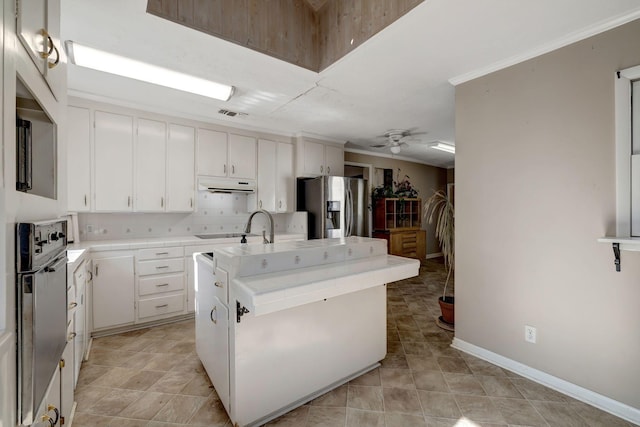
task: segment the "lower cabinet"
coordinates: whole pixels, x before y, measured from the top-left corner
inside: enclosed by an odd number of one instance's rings
[[[48,390],[43,400],[42,406],[36,416],[32,427],[58,427],[70,424],[74,401],[73,373],[73,344],[70,340],[66,346],[59,364],[59,369],[56,369]]]
[[[206,337],[206,339],[196,339],[196,350],[208,375],[215,387],[218,395],[226,410],[229,411],[230,388],[229,377],[229,308],[217,297],[222,296],[226,302],[225,294],[228,288],[228,277],[224,271],[218,270],[213,275],[213,263],[197,262],[198,274],[198,286],[196,294],[196,337]]]
[[[373,232],[372,237],[385,239],[388,243],[388,253],[394,255],[424,260],[426,256],[426,234],[425,230],[419,229],[405,230],[399,230],[377,231]]]
[[[130,253],[110,254],[106,252],[101,255],[105,257],[93,257],[93,277],[92,300],[93,330],[110,328],[134,323],[135,318],[134,301],[134,256]]]
[[[146,322],[175,316],[186,313],[186,302],[185,283],[186,279],[183,247],[161,247],[159,248],[141,249],[136,252],[136,305],[137,309],[136,322]]]

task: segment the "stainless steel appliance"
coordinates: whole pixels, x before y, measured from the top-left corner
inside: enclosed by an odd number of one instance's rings
[[[59,364],[66,343],[67,333],[67,261],[66,254],[67,236],[66,221],[61,220],[27,223],[18,223],[16,227],[17,316],[18,374],[18,412],[21,424],[30,425],[35,421],[35,413],[40,407],[49,384]]]
[[[367,180],[358,178],[327,176],[314,178],[298,181],[299,188],[303,189],[303,194],[299,194],[299,201],[303,201],[303,204],[298,206],[298,210],[308,211],[308,233],[310,239],[356,236],[369,236],[369,210]]]

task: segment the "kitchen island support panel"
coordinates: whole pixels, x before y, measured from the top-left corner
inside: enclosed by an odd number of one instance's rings
[[[290,410],[290,405],[294,402],[315,397],[319,391],[344,382],[355,374],[375,366],[386,354],[386,285],[380,285],[375,287],[329,299],[257,317],[247,317],[235,326],[235,357],[232,361],[231,378],[231,393],[235,398],[235,405],[231,405],[231,418],[240,425],[258,425]]]

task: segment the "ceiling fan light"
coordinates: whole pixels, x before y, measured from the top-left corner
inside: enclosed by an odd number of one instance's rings
[[[401,147],[397,145],[394,145],[390,147],[390,150],[392,154],[399,154],[401,151]]]
[[[453,154],[455,154],[455,146],[441,142],[436,142],[428,145],[430,148],[442,151]]]

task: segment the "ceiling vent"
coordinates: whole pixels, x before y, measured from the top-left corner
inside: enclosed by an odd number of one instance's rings
[[[238,116],[239,117],[243,117],[248,115],[247,113],[237,112],[232,111],[224,109],[221,109],[217,112],[220,114],[225,115],[230,117],[234,117]]]

